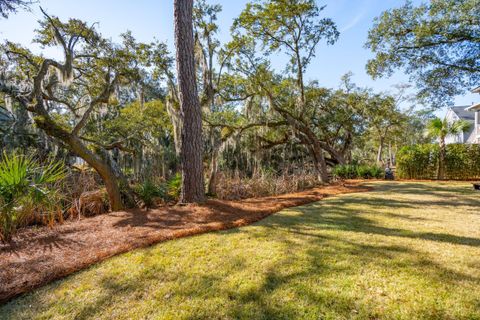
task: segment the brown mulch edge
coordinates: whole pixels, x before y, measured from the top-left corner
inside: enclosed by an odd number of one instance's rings
[[[167,240],[199,234],[212,231],[224,230],[244,226],[258,221],[285,208],[302,205],[320,200],[326,197],[346,193],[367,191],[371,189],[357,181],[349,181],[296,193],[267,197],[247,199],[237,201],[209,200],[204,204],[180,206],[162,207],[146,211],[139,209],[109,213],[95,217],[72,221],[50,228],[45,227],[29,228],[20,231],[10,245],[0,244],[0,304],[13,298],[111,257],[137,248],[146,247]]]

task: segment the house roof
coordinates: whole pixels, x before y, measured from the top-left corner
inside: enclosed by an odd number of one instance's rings
[[[480,86],[479,86],[475,88],[470,92],[475,93],[480,93]]]
[[[453,112],[461,119],[466,120],[474,120],[475,118],[475,116],[473,112],[467,110],[465,110],[471,106],[454,106],[449,108]]]
[[[480,103],[476,103],[478,104],[473,104],[473,105],[465,109],[468,111],[473,111],[480,110]]]

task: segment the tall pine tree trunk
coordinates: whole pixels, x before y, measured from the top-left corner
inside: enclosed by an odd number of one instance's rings
[[[181,203],[201,202],[205,200],[205,191],[203,169],[203,151],[201,110],[197,91],[195,75],[194,50],[194,43],[192,18],[193,0],[174,0],[174,14],[176,57],[179,90],[180,106],[183,123],[181,137],[182,138],[180,159],[182,168],[182,189],[180,199]]]

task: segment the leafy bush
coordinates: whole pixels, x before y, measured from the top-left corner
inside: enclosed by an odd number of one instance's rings
[[[159,198],[165,201],[175,201],[179,199],[180,195],[181,187],[181,183],[182,179],[180,173],[177,173],[171,178],[167,181],[162,183],[156,183],[149,179],[147,179],[140,184],[135,187],[135,191],[142,201],[147,208],[153,206],[155,198]]]
[[[175,200],[179,199],[180,195],[182,182],[182,178],[180,173],[176,173],[171,179],[167,181],[166,188],[166,196],[170,199]]]
[[[372,178],[374,178],[379,179],[384,177],[385,175],[385,170],[380,167],[376,166],[372,166],[370,169],[370,173]]]
[[[424,144],[404,147],[397,153],[397,176],[406,179],[437,179],[439,156],[439,146],[435,144]],[[480,145],[474,144],[448,144],[446,147],[445,170],[445,178],[453,180],[475,180],[480,179]]]
[[[154,203],[154,199],[158,197],[162,197],[164,194],[162,191],[160,186],[155,185],[152,181],[147,179],[142,183],[138,185],[137,186],[135,191],[144,203],[147,208],[151,207]]]
[[[333,168],[332,173],[334,177],[344,179],[352,179],[357,177],[358,175],[357,166],[348,164],[346,165],[338,165]]]
[[[53,187],[55,183],[61,180],[65,177],[65,170],[62,163],[52,160],[42,165],[30,156],[20,155],[15,153],[11,154],[4,153],[0,163],[0,238],[3,242],[10,241],[17,228],[32,218],[35,214],[53,221],[55,213],[61,213],[59,202],[59,195]]]
[[[437,166],[439,154],[439,149],[438,145],[433,145],[427,144],[427,145],[405,146],[396,154],[396,173],[399,178],[416,179],[433,179],[437,174]]]
[[[356,168],[357,177],[359,178],[368,179],[372,177],[370,167],[363,165],[361,165]]]
[[[378,178],[382,178],[384,175],[384,170],[377,166],[372,166],[352,164],[345,165],[338,165],[333,168],[332,173],[335,178],[340,179],[350,179],[361,178],[365,179]]]

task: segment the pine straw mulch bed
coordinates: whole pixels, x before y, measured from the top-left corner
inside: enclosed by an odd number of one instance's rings
[[[147,246],[166,240],[218,230],[222,230],[246,225],[260,220],[284,208],[302,205],[320,200],[325,197],[345,193],[367,191],[367,187],[361,186],[359,182],[352,181],[347,183],[330,185],[292,194],[234,201],[216,200],[208,200],[205,204],[195,205],[162,207],[146,211],[141,209],[116,212],[64,223],[53,228],[43,227],[22,229],[10,245],[0,244],[0,302],[4,302],[54,280],[63,277],[120,253]]]

